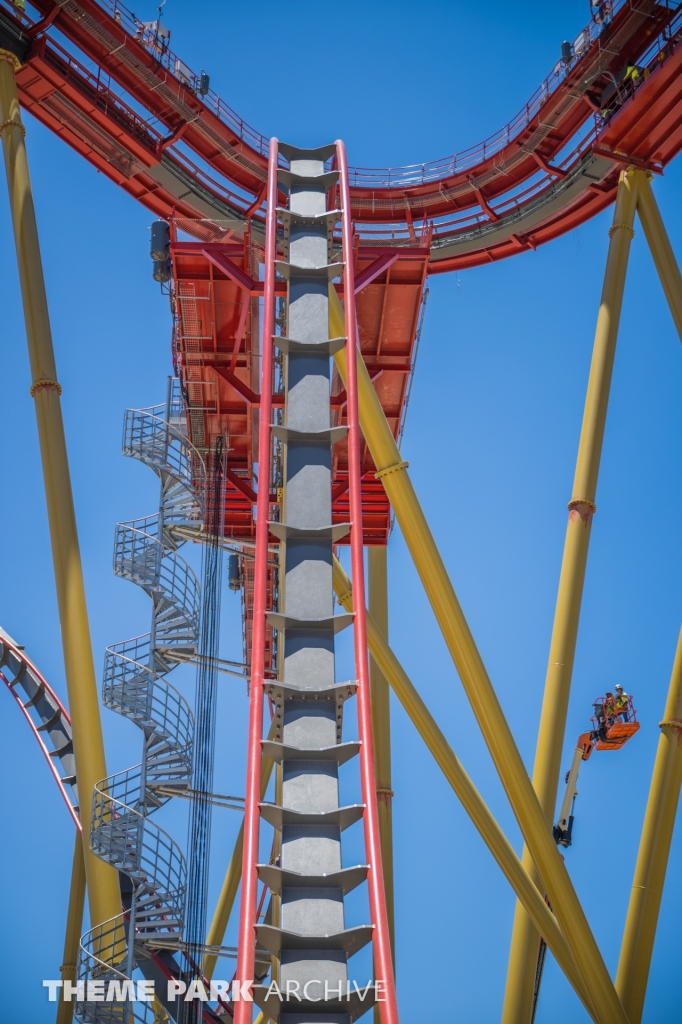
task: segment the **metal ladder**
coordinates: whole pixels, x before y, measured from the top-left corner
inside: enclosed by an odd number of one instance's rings
[[[245,850],[237,978],[243,983],[252,980],[255,941],[276,958],[270,984],[254,985],[254,1000],[271,1020],[284,1023],[326,1020],[349,1024],[375,1004],[375,988],[350,981],[347,960],[374,939],[375,962],[379,963],[377,939],[387,937],[386,921],[371,895],[383,887],[379,853],[374,846],[373,864],[342,868],[341,833],[357,821],[376,823],[376,794],[363,784],[364,805],[339,806],[338,767],[357,755],[364,744],[371,760],[371,737],[360,723],[361,742],[342,742],[344,702],[359,691],[361,673],[356,659],[357,682],[335,682],[334,636],[353,622],[353,614],[333,614],[332,547],[349,532],[350,524],[332,525],[331,476],[334,445],[346,437],[349,428],[332,424],[330,401],[330,356],[346,346],[346,339],[329,337],[329,284],[344,273],[344,264],[333,262],[334,228],[344,215],[340,208],[328,208],[327,196],[340,179],[338,170],[325,170],[325,162],[338,154],[336,144],[309,151],[281,144],[278,152],[290,162],[287,169],[277,166],[277,145],[274,139],[271,148],[265,278],[264,349],[271,340],[286,360],[284,425],[270,425],[267,398],[271,393],[270,354],[264,350],[261,392],[261,451],[266,451],[268,429],[285,446],[281,522],[268,522],[266,462],[261,458],[257,534],[251,713],[245,825]],[[282,544],[281,611],[263,613],[265,548],[268,529]],[[373,924],[345,928],[344,896],[369,878]],[[281,681],[263,680],[262,617],[283,636]],[[258,802],[261,751],[280,766],[279,802]],[[281,853],[275,864],[257,863],[259,819],[265,820],[279,832]],[[275,895],[280,919],[258,925],[253,908],[256,875]],[[286,336],[275,336],[271,305],[275,270],[287,283]],[[276,739],[261,741],[263,694],[274,704]],[[251,1019],[248,1003],[235,1003],[235,1024],[247,1024]],[[288,193],[288,208],[273,210],[278,190]],[[362,523],[358,516],[354,540],[362,557]],[[346,266],[345,289],[353,289],[353,277]],[[393,993],[392,967],[384,983]],[[348,219],[344,224],[344,257],[349,228]],[[385,1024],[398,1019],[381,1013]],[[277,261],[275,248],[284,253]]]
[[[95,787],[90,845],[94,853],[132,880],[129,911],[82,936],[78,981],[105,981],[105,996],[110,981],[122,984],[131,978],[139,957],[147,951],[181,947],[185,912],[186,862],[178,844],[147,817],[176,793],[191,788],[193,716],[186,699],[164,678],[177,664],[196,658],[199,638],[200,587],[192,568],[176,553],[179,545],[202,529],[203,461],[187,440],[185,407],[178,380],[169,380],[166,404],[147,409],[126,411],[122,453],[142,461],[160,477],[161,493],[158,514],[116,526],[113,572],[141,586],[153,600],[151,632],[109,647],[106,652],[103,685],[103,703],[135,724],[144,732],[142,763],[104,780]],[[94,1024],[126,1024],[133,1020],[148,1023],[170,1019],[159,1003],[82,1001],[76,1003],[77,1019]]]

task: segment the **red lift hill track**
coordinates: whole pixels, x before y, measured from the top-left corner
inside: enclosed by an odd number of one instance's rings
[[[16,79],[24,108],[172,228],[173,355],[190,413],[191,441],[201,452],[211,436],[226,434],[230,442],[225,534],[240,546],[253,542],[260,366],[258,345],[269,141],[248,125],[169,48],[169,33],[139,21],[125,6],[111,0],[33,0],[22,13],[8,0],[0,0],[0,44],[22,60]],[[588,220],[614,201],[621,166],[630,165],[660,173],[682,146],[682,4],[677,0],[614,0],[607,25],[588,24],[518,114],[494,136],[465,151],[429,163],[389,169],[349,168],[360,349],[395,438],[399,438],[405,417],[428,275],[484,264],[539,246]],[[390,506],[365,445],[361,454],[364,543],[386,544],[390,523]],[[346,445],[337,445],[333,483],[334,523],[348,519],[348,473]],[[337,376],[331,403],[337,425],[346,424],[345,393]],[[245,559],[245,611],[250,618],[250,563]],[[330,239],[333,258],[340,257],[341,234]],[[330,207],[339,206],[338,185],[329,192]],[[633,63],[640,71],[634,82],[625,74]],[[272,396],[275,409],[283,404],[283,393]]]

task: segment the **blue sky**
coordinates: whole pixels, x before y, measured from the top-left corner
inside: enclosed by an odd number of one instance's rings
[[[403,451],[415,485],[526,763],[532,763],[575,456],[611,217],[611,211],[548,246],[496,265],[433,278]],[[589,16],[587,0],[548,3],[342,2],[334,4],[169,0],[163,11],[175,51],[193,68],[205,68],[221,97],[262,133],[309,146],[344,137],[351,163],[366,166],[410,163],[436,158],[478,142],[515,115],[557,59],[561,40],[574,38]],[[643,728],[618,754],[595,754],[582,771],[573,846],[565,858],[610,970],[615,971],[647,791],[682,612],[682,546],[679,532],[682,351],[640,230],[633,242],[603,455],[564,757],[567,769],[574,740],[588,725],[591,700],[620,680],[634,696]],[[28,145],[51,312],[98,674],[106,645],[148,629],[149,599],[110,572],[114,523],[154,511],[158,493],[155,477],[120,453],[123,410],[161,402],[171,365],[168,304],[151,278],[147,231],[152,216],[27,116]],[[403,1021],[412,1024],[436,1014],[454,1024],[487,1024],[500,1018],[514,901],[512,893],[401,709],[393,706],[398,989]],[[59,975],[74,828],[33,740],[8,695],[3,695],[0,874],[4,892],[3,964],[21,988],[4,999],[7,1024],[53,1021],[40,980]],[[17,639],[61,694],[65,693],[60,637],[21,306],[5,187],[0,185],[0,263],[3,323],[3,585],[0,591],[0,624]],[[390,540],[391,640],[397,653],[517,850],[520,836],[398,530]],[[678,936],[682,904],[682,837],[678,826],[672,851],[644,1019],[649,1024],[674,1024],[682,994]],[[243,792],[247,699],[241,682],[220,681],[216,791]],[[587,1018],[556,967],[548,963],[536,1024],[572,1024]],[[140,737],[132,725],[105,710],[103,716],[109,771],[139,761]],[[682,259],[681,164],[675,163],[653,185],[678,257]],[[239,822],[234,812],[215,811],[210,904],[212,908]],[[240,658],[239,600],[227,590],[223,602],[222,655]],[[184,810],[174,807],[162,821],[184,842]],[[347,864],[362,859],[358,838],[349,834]],[[349,647],[340,645],[339,677],[350,675]],[[151,21],[156,4],[136,0],[135,14]],[[362,920],[363,906],[352,903],[350,924]],[[192,678],[174,680],[191,696]]]

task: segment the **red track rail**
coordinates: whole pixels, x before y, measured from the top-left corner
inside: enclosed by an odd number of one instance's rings
[[[363,816],[365,846],[369,869],[367,878],[371,920],[374,927],[373,944],[376,977],[382,984],[385,997],[380,1002],[380,1024],[399,1024],[399,1020],[389,932],[382,860],[377,801],[377,785],[374,760],[366,618],[364,573],[363,508],[361,458],[362,435],[360,430],[358,406],[358,380],[356,350],[359,344],[356,315],[353,246],[353,232],[346,152],[343,141],[337,141],[337,164],[340,174],[345,295],[344,308],[346,339],[346,372],[348,423],[347,457],[350,495],[351,551],[354,615],[353,621],[355,668],[357,684],[357,702],[361,790],[365,808]]]
[[[438,161],[406,168],[351,171],[351,203],[361,245],[415,247],[419,221],[435,221],[430,270],[438,272],[490,262],[542,244],[591,218],[613,200],[618,171],[624,161],[661,170],[681,147],[679,49],[682,14],[677,0],[614,0],[612,20],[605,31],[591,24],[576,38],[576,57],[566,66],[559,62],[516,117],[492,137],[469,150]],[[196,91],[196,78],[170,50],[161,48],[122,5],[111,0],[32,0],[33,16],[20,19],[8,0],[0,0],[4,20],[16,34],[23,27],[23,67],[19,74],[20,95],[27,108],[119,184],[156,213],[167,218],[172,213],[196,219],[221,216],[242,234],[249,220],[262,239],[262,205],[268,143],[213,93],[203,96]],[[607,122],[598,113],[601,92],[630,60],[641,65],[640,87]]]
[[[26,655],[22,648],[16,645],[7,634],[2,634],[2,644],[9,649],[22,666],[20,672],[16,674],[13,680],[8,678],[4,671],[0,670],[0,678],[7,688],[18,705],[29,726],[48,765],[63,799],[78,830],[83,831],[77,810],[66,789],[67,784],[58,771],[54,756],[55,752],[50,750],[43,736],[46,724],[38,719],[37,723],[31,713],[34,703],[30,700],[26,702],[22,701],[16,689],[20,682],[20,676],[23,671],[29,670],[61,718],[70,728],[71,722],[69,714],[57,695],[36,667]]]
[[[242,983],[252,980],[254,975],[258,848],[260,817],[264,684],[266,624],[268,581],[267,571],[270,509],[269,485],[271,464],[271,398],[273,382],[275,319],[275,263],[277,252],[277,139],[272,139],[270,148],[265,258],[262,377],[261,382],[262,399],[259,410],[259,464],[261,485],[258,492],[256,534],[256,560],[254,576],[253,641],[251,656],[251,677],[244,829],[244,839],[237,970],[236,977]],[[252,1017],[252,1003],[241,1001],[235,1005],[234,1024],[250,1024]]]

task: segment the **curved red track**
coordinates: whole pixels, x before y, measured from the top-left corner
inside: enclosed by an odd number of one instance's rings
[[[611,22],[605,27],[591,24],[575,39],[575,55],[569,66],[558,62],[519,114],[491,138],[469,150],[431,163],[396,169],[351,169],[352,206],[361,247],[421,247],[432,225],[429,271],[438,272],[486,263],[541,244],[588,220],[612,201],[620,167],[627,162],[661,171],[682,147],[682,13],[678,0],[613,0]],[[230,231],[241,235],[249,223],[260,234],[268,142],[212,93],[202,97],[196,90],[198,79],[169,49],[161,53],[153,37],[121,4],[109,0],[33,0],[21,22],[9,0],[0,0],[0,46],[14,32],[24,63],[18,77],[22,101],[32,113],[121,186],[161,217],[222,218]],[[633,61],[641,68],[637,89],[619,88],[618,107],[607,120],[600,111],[601,96]]]
[[[158,216],[173,222],[174,361],[186,391],[195,447],[214,433],[228,431],[231,439],[230,486],[227,493],[226,532],[238,542],[253,538],[259,366],[259,308],[268,143],[213,92],[201,94],[199,78],[118,0],[27,0],[24,17],[9,0],[0,0],[0,46],[16,52],[22,63],[17,78],[22,105],[108,177]],[[620,168],[630,163],[660,174],[682,145],[682,0],[611,0],[609,25],[589,24],[575,39],[571,61],[556,64],[521,111],[492,137],[466,151],[429,163],[405,168],[349,170],[355,234],[354,266],[361,351],[395,437],[404,423],[427,275],[486,264],[539,246],[585,222],[613,202]],[[386,543],[391,510],[365,445],[362,456],[365,543]],[[348,454],[340,444],[334,468],[334,517],[344,522],[348,512]],[[346,395],[337,379],[331,403],[339,423],[344,423]],[[630,63],[640,67],[635,86],[623,78]]]

